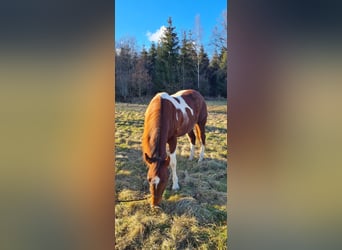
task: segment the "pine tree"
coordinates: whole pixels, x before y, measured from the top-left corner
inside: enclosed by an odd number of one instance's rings
[[[162,91],[167,91],[167,84],[166,80],[167,70],[167,63],[163,55],[163,53],[162,48],[160,43],[157,44],[156,53],[155,72],[155,78],[153,86],[153,94]]]
[[[157,74],[156,70],[157,66],[156,67],[157,61],[157,49],[155,43],[153,42],[148,52],[147,59],[147,67],[148,73],[151,79],[152,85],[150,89],[148,90],[148,94],[152,95],[152,94],[156,93],[153,91],[156,89],[157,79]]]
[[[223,46],[215,46],[215,51],[213,56],[210,61],[203,45],[198,42],[200,37],[197,33],[197,42],[194,41],[191,31],[183,32],[181,41],[179,42],[171,17],[167,21],[168,25],[159,43],[152,43],[147,51],[144,46],[140,53],[137,52],[136,45],[134,38],[123,39],[116,43],[115,60],[115,75],[116,79],[115,90],[116,99],[126,101],[131,97],[138,97],[144,95],[153,95],[157,92],[164,91],[171,93],[183,88],[190,88],[199,89],[203,95],[218,96],[227,97],[227,49]]]
[[[204,50],[203,44],[202,46],[201,44],[198,56],[199,64],[199,80],[200,90],[202,94],[207,95],[209,90],[208,82],[209,72],[209,66],[210,62],[207,54]]]
[[[175,28],[172,23],[172,19],[170,16],[168,20],[168,25],[164,34],[161,40],[160,50],[158,54],[158,62],[159,66],[158,73],[159,77],[158,81],[162,82],[158,82],[165,86],[165,89],[170,92],[176,91],[179,87],[179,71],[180,71],[178,63],[179,53],[179,42]]]
[[[216,96],[220,93],[218,91],[219,79],[220,61],[219,54],[218,56],[216,49],[210,62],[209,69],[209,75],[208,73],[209,79],[209,95],[212,96]]]
[[[223,97],[227,97],[227,50],[224,48],[222,48],[221,51],[219,58],[220,58],[220,62],[219,67],[220,67],[218,77],[218,88],[219,94],[220,92]]]
[[[194,46],[194,42],[192,39],[192,35],[190,31],[189,33],[189,37],[188,39],[185,31],[183,34],[182,43],[180,55],[181,75],[181,79],[182,87],[183,89],[188,88],[196,88],[196,81],[197,65],[196,67],[197,61],[196,63],[197,59],[196,51]]]

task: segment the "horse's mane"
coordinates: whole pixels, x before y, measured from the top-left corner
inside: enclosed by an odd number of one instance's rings
[[[147,109],[145,114],[144,131],[142,140],[143,154],[147,153],[150,158],[156,158],[160,157],[158,150],[159,150],[160,137],[160,133],[162,110],[162,98],[157,94],[151,101]],[[145,160],[144,154],[143,159]]]

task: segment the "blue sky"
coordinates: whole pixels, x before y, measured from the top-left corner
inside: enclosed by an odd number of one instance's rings
[[[194,30],[195,26],[195,19],[196,15],[200,15],[200,22],[202,30],[202,43],[209,54],[211,49],[208,45],[215,25],[219,25],[221,18],[222,12],[227,9],[227,0],[142,0],[115,0],[115,38],[117,42],[120,38],[131,37],[135,37],[139,51],[144,44],[146,48],[149,48],[151,43],[147,35],[148,31],[152,38],[157,36],[156,32],[161,29],[162,26],[167,26],[167,19],[171,16],[179,38],[180,40],[183,31]]]

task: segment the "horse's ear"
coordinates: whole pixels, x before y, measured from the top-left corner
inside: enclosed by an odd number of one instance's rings
[[[147,163],[152,164],[152,160],[147,154],[147,153],[144,154],[146,162],[149,162]]]

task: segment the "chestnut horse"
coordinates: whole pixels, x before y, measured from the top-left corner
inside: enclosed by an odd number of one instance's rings
[[[179,189],[178,179],[176,171],[176,153],[177,137],[187,134],[190,141],[190,155],[189,159],[192,160],[194,156],[196,136],[201,144],[201,149],[199,161],[203,161],[205,146],[205,126],[207,119],[207,107],[204,98],[197,91],[189,89],[180,91],[172,95],[165,93],[158,93],[151,101],[145,113],[144,130],[142,141],[142,146],[143,158],[148,167],[147,177],[149,184],[152,197],[151,202],[151,207],[158,206],[161,201],[163,193],[166,187],[169,176],[168,166],[170,165],[172,172],[173,190]],[[169,153],[167,153],[166,144],[169,144]]]

